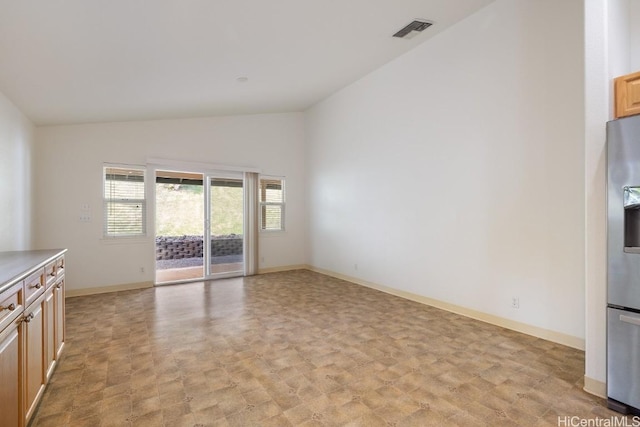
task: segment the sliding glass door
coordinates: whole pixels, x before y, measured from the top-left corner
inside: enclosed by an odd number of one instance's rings
[[[211,248],[209,268],[209,276],[213,277],[233,275],[241,275],[243,271],[243,250],[244,246],[243,237],[243,189],[243,178],[237,178],[209,177],[209,232],[207,235],[210,239],[209,247]]]
[[[243,230],[243,179],[241,174],[226,173],[222,174],[206,174],[193,172],[157,170],[155,182],[155,230],[156,284],[172,283],[243,275],[243,249],[244,245]]]
[[[203,174],[177,171],[163,171],[157,170],[155,184],[155,237],[156,283],[171,283],[205,278],[204,246],[205,224],[205,193],[203,183],[204,178]]]

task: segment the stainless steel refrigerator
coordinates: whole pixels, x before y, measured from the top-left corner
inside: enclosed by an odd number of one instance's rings
[[[638,414],[640,410],[640,116],[632,116],[607,122],[607,186],[608,252],[607,361],[607,380],[608,406],[618,412]]]

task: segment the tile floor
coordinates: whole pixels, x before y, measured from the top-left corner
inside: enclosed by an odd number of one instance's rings
[[[558,417],[607,418],[619,415],[606,409],[604,401],[581,390],[585,353],[305,270],[73,298],[67,300],[67,342],[65,351],[31,426],[379,426],[516,426],[558,425]]]

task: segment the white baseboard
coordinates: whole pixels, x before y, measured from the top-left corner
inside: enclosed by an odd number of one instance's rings
[[[588,378],[585,374],[584,379],[584,391],[602,398],[605,399],[607,398],[607,388],[606,383],[589,377]]]
[[[309,266],[309,270],[347,281],[427,305],[431,306],[468,317],[488,323],[526,334],[564,345],[584,351],[585,347],[585,341],[581,338],[542,328],[523,323],[478,311],[464,307],[393,288],[326,270]]]
[[[121,291],[150,288],[154,287],[154,282],[148,280],[148,282],[126,283],[128,284],[112,285],[103,287],[99,287],[76,289],[67,289],[65,293],[65,297],[72,297],[106,293]],[[260,269],[257,274],[262,274],[295,270],[306,269],[310,269],[308,265],[304,264],[297,265],[292,265]],[[202,279],[195,279],[186,282],[202,281]]]
[[[288,271],[304,269],[311,270],[310,266],[306,264],[300,264],[298,265],[291,265],[287,266],[273,267],[261,269],[258,270],[258,274],[263,274]]]
[[[98,294],[122,291],[139,289],[150,288],[154,286],[153,282],[150,281],[146,282],[141,282],[124,284],[107,286],[103,287],[86,288],[78,289],[65,289],[65,298]]]

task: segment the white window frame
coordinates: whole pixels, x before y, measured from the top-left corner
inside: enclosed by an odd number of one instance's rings
[[[262,233],[280,233],[285,232],[286,228],[285,226],[286,222],[286,183],[285,177],[279,176],[259,175],[259,203],[260,207],[259,212],[259,231]],[[263,180],[277,180],[281,182],[282,188],[282,202],[267,202],[263,201],[261,192]],[[265,206],[280,206],[281,217],[280,220],[280,229],[267,229],[263,228],[264,221],[263,220],[263,214]]]
[[[102,181],[103,217],[103,238],[108,239],[120,239],[145,238],[148,234],[148,207],[149,203],[148,194],[148,180],[147,167],[143,165],[113,164],[104,162],[102,170]],[[143,199],[121,199],[122,202],[136,203],[141,205],[141,232],[126,234],[114,234],[108,232],[109,216],[109,211],[108,206],[110,201],[119,199],[110,199],[106,197],[107,185],[107,169],[125,169],[141,172],[143,177]]]

